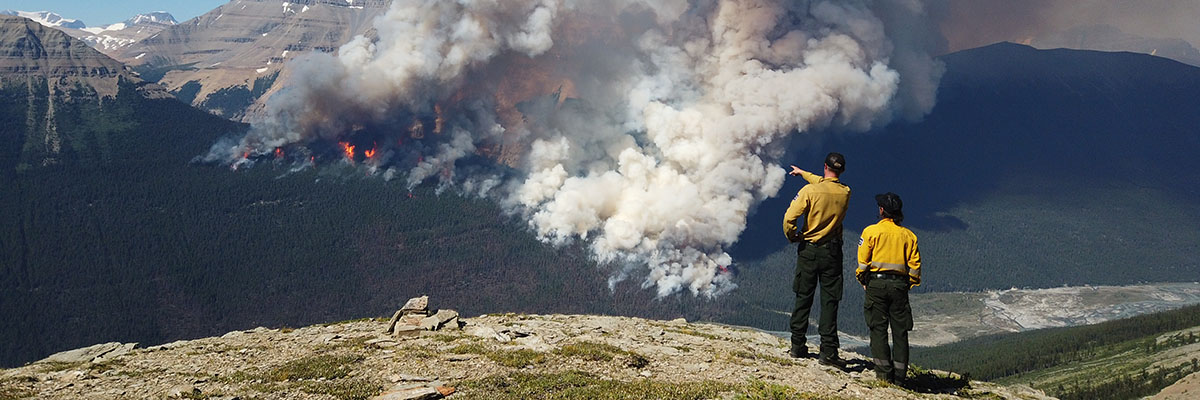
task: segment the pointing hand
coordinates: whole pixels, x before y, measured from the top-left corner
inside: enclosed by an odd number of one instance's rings
[[[791,165],[791,170],[788,175],[795,176],[800,176],[804,171],[798,167],[794,165]]]

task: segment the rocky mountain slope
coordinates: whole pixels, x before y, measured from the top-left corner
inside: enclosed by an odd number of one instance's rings
[[[77,39],[81,40],[110,57],[115,56],[122,50],[141,40],[151,36],[165,29],[178,23],[170,13],[160,11],[137,15],[125,21],[108,25],[92,27],[87,27],[82,21],[64,18],[54,13],[45,11],[33,12],[5,10],[1,14],[28,18],[47,27],[58,29]]]
[[[140,81],[122,64],[106,56],[59,30],[46,27],[39,23],[23,17],[0,15],[0,79],[5,85],[16,84],[31,84],[32,78],[49,82],[51,92],[67,95],[78,85],[93,89],[101,97],[115,95],[118,80]]]
[[[361,399],[375,396],[380,399],[448,398],[594,398],[602,394],[606,398],[755,398],[824,398],[899,399],[976,397],[1034,399],[1048,398],[1043,393],[1021,386],[1008,387],[965,379],[946,372],[917,370],[903,387],[875,381],[865,359],[847,353],[850,368],[845,371],[819,365],[815,359],[788,359],[784,339],[751,329],[710,324],[585,315],[526,315],[506,314],[445,321],[439,331],[395,329],[396,335],[387,334],[389,323],[383,318],[297,328],[234,331],[222,336],[141,348],[114,343],[65,354],[17,368],[0,371],[0,397],[54,399],[153,398]]]
[[[79,133],[74,134],[60,129],[61,113],[74,114],[62,109],[85,103],[95,108],[106,99],[115,98],[123,85],[147,98],[162,98],[171,96],[159,86],[145,83],[123,65],[59,30],[50,28],[28,18],[0,15],[0,90],[23,97],[24,118],[21,123],[5,124],[6,138],[24,143],[17,158],[21,159],[20,168],[58,164],[65,154],[79,145]],[[97,124],[91,124],[94,128],[101,129]]]
[[[156,34],[178,23],[171,14],[164,12],[155,12],[144,14],[140,14],[122,22],[104,26],[65,31],[75,37],[84,41],[98,50],[112,57],[118,56],[122,51],[140,41]]]
[[[311,51],[332,52],[357,35],[370,34],[374,18],[384,13],[391,2],[386,0],[306,0],[296,1],[234,0],[198,17],[167,29],[123,50],[116,58],[142,71],[151,80],[157,80],[182,99],[198,107],[231,119],[242,119],[262,103],[286,61]]]

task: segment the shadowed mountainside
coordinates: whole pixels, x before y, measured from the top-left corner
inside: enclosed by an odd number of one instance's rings
[[[1200,267],[1185,250],[1200,239],[1193,227],[1200,219],[1196,207],[1200,184],[1200,160],[1194,157],[1200,141],[1200,68],[1142,54],[1063,50],[1038,50],[1009,42],[943,56],[947,66],[936,109],[920,123],[901,123],[867,134],[824,134],[802,143],[789,158],[805,169],[817,170],[826,151],[840,151],[847,155],[848,169],[843,178],[853,189],[846,231],[848,265],[860,229],[876,221],[873,194],[892,191],[903,196],[907,225],[918,233],[927,270],[921,290],[936,291],[1195,280]],[[750,265],[784,245],[780,217],[802,182],[790,179],[777,197],[761,204],[733,254]]]

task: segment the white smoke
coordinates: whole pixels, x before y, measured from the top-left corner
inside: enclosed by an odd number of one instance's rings
[[[216,144],[208,159],[238,164],[250,160],[244,154],[269,154],[275,149],[355,139],[364,126],[384,126],[383,131],[405,131],[410,120],[436,111],[434,105],[448,104],[445,133],[429,133],[425,123],[411,145],[401,137],[386,175],[405,174],[410,187],[436,176],[443,182],[458,182],[466,191],[496,195],[507,210],[525,216],[540,239],[556,243],[585,239],[598,261],[626,266],[618,276],[638,275],[662,297],[685,289],[695,294],[718,295],[735,287],[724,267],[733,262],[725,250],[737,241],[754,206],[779,191],[785,175],[779,160],[795,134],[828,127],[860,131],[886,124],[896,116],[919,117],[930,111],[941,71],[919,39],[892,41],[884,21],[921,22],[924,10],[916,0],[864,1],[711,0],[707,1],[463,0],[394,0],[389,12],[375,22],[379,39],[354,38],[334,56],[315,54],[292,65],[300,79],[268,102],[267,114],[239,144]],[[518,169],[517,177],[462,165],[463,159],[482,154]],[[543,80],[553,83],[534,92],[505,89]],[[506,117],[506,110],[518,102],[521,118]]]

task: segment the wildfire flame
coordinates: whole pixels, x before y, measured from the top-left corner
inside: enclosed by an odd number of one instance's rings
[[[353,160],[354,156],[354,152],[355,146],[347,142],[339,142],[347,159]]]
[[[442,108],[440,104],[435,104],[434,110],[436,115],[434,133],[437,134],[441,134],[443,130],[445,119]]]
[[[274,155],[276,159],[279,159],[284,157],[284,151],[280,148],[276,148],[274,151]]]
[[[364,152],[365,157],[369,159],[374,158],[374,157],[376,153],[376,148],[373,147],[373,148]]]

